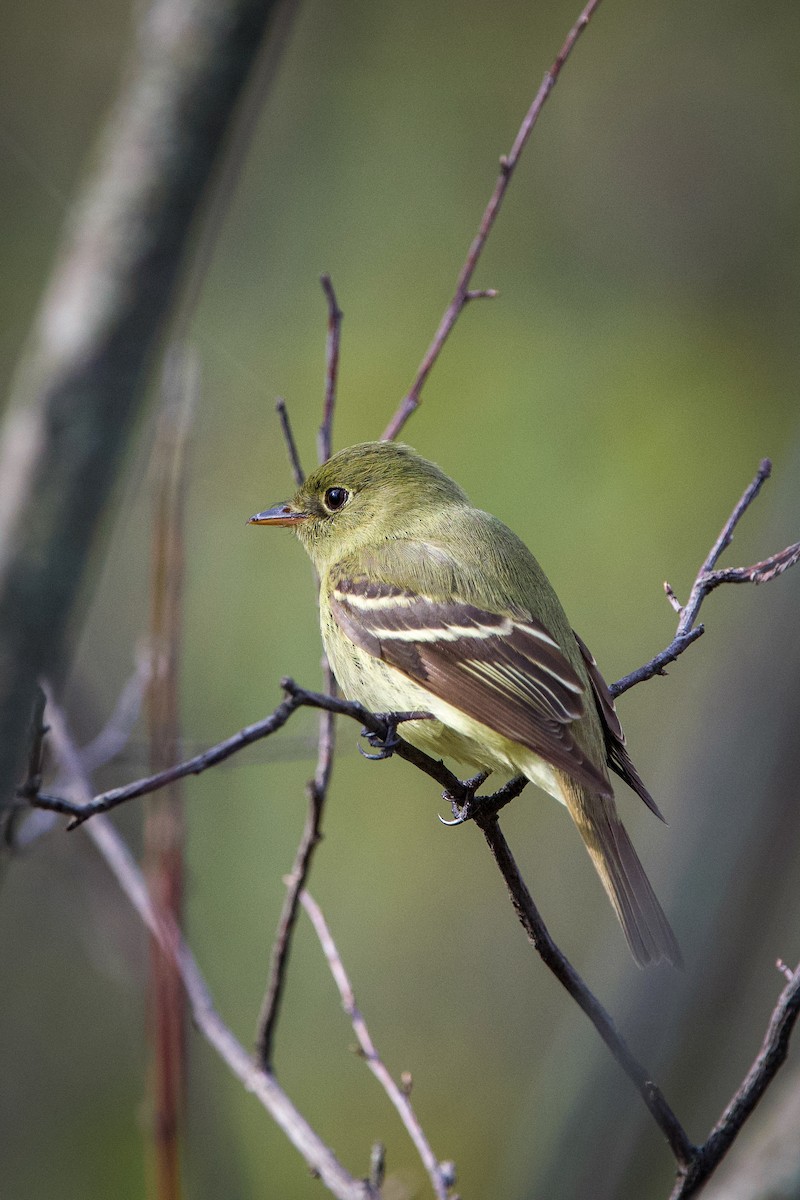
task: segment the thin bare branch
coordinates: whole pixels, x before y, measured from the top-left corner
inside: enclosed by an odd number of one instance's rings
[[[20,798],[28,798],[35,796],[41,785],[42,770],[44,758],[44,746],[47,729],[45,722],[45,712],[47,701],[46,695],[42,687],[36,687],[35,700],[31,716],[29,730],[29,743],[27,767],[25,779],[19,790]]]
[[[609,690],[614,700],[635,685],[650,679],[657,675],[665,674],[665,667],[674,662],[690,645],[701,637],[705,631],[705,627],[701,625],[680,636],[676,636],[668,646],[648,662],[609,686]]]
[[[755,476],[737,503],[697,574],[686,605],[682,606],[669,582],[665,582],[664,588],[668,601],[679,616],[676,635],[670,645],[641,667],[609,686],[614,699],[635,685],[665,672],[664,668],[675,660],[704,633],[704,626],[695,624],[702,604],[708,594],[720,585],[727,583],[763,583],[772,580],[800,561],[800,542],[791,545],[767,559],[747,567],[714,569],[721,555],[730,544],[737,524],[758,495],[763,485],[772,473],[770,459],[763,459]]]
[[[687,1200],[697,1194],[721,1161],[786,1059],[791,1035],[800,1014],[800,965],[798,965],[781,994],[772,1015],[760,1050],[746,1076],[704,1144],[700,1146],[688,1167],[680,1172],[670,1200]]]
[[[85,804],[79,804],[62,797],[41,793],[30,802],[36,807],[73,817],[67,829],[73,829],[98,812],[106,812],[131,799],[154,792],[178,779],[194,774],[199,774],[225,760],[245,747],[281,728],[301,704],[300,700],[290,695],[265,719],[241,730],[228,739],[185,761],[165,770],[95,796]]]
[[[404,1088],[397,1084],[378,1053],[361,1012],[358,1008],[352,986],[324,916],[319,906],[307,891],[300,892],[300,900],[314,927],[340,995],[343,1007],[352,1024],[362,1054],[370,1070],[381,1085],[398,1113],[425,1167],[438,1200],[448,1200],[455,1180],[455,1170],[452,1162],[440,1163],[433,1152],[410,1102],[408,1087]]]
[[[326,347],[326,364],[325,391],[322,422],[318,434],[318,460],[321,465],[330,458],[332,451],[332,428],[337,392],[341,329],[343,313],[339,306],[330,276],[324,273],[320,281],[328,302],[328,329]]]
[[[731,543],[736,526],[771,474],[772,466],[771,461],[765,457],[760,464],[755,477],[745,490],[722,529],[699,572],[683,614],[679,632],[683,632],[692,627],[703,598],[702,588],[700,581],[712,571],[724,551]]]
[[[474,289],[466,291],[464,298],[466,302],[482,299],[493,299],[499,297],[499,290],[492,288],[486,289]]]
[[[410,389],[403,399],[382,436],[384,440],[393,440],[398,436],[408,419],[419,405],[422,389],[453,327],[469,299],[490,294],[490,290],[470,293],[470,283],[479,259],[495,221],[521,154],[545,104],[575,44],[599,5],[600,0],[589,0],[567,37],[552,65],[545,75],[541,85],[520,127],[510,152],[500,158],[500,173],[458,278],[454,295],[443,316]]]
[[[31,803],[41,789],[47,727],[44,720],[46,696],[42,688],[38,686],[34,695],[28,733],[27,765],[24,779],[19,786],[13,803],[0,807],[0,851],[7,847],[19,848],[30,843],[40,832],[50,827],[52,816],[41,812],[31,812],[27,805]]]
[[[255,1064],[248,1053],[216,1011],[206,983],[189,948],[176,928],[154,910],[142,876],[123,841],[108,818],[101,816],[88,827],[87,832],[151,934],[158,939],[164,951],[173,957],[183,982],[195,1026],[249,1093],[253,1094],[299,1152],[311,1170],[335,1196],[343,1200],[378,1200],[377,1194],[368,1183],[351,1176],[300,1113],[272,1075]]]
[[[284,398],[280,397],[276,400],[276,410],[278,414],[295,484],[300,488],[306,477],[301,463],[286,404]]]

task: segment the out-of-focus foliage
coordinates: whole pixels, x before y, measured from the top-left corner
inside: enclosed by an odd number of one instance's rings
[[[610,679],[641,663],[669,640],[674,621],[660,589],[666,575],[680,596],[763,454],[775,459],[775,476],[739,532],[730,560],[753,561],[800,536],[798,396],[800,9],[786,2],[652,5],[607,0],[568,65],[527,150],[475,282],[502,295],[467,309],[405,435],[529,541]],[[329,270],[346,314],[336,446],[380,435],[432,335],[496,174],[496,164],[578,9],[567,3],[314,3],[302,6],[226,218],[190,332],[205,362],[190,481],[184,725],[196,743],[212,743],[275,706],[282,674],[316,685],[320,652],[310,569],[292,537],[244,527],[245,518],[292,488],[272,401],[286,395],[305,462],[311,464],[322,391],[325,307],[316,277]],[[620,704],[634,758],[671,823],[661,828],[629,794],[620,806],[685,950],[685,972],[637,973],[572,827],[553,803],[529,790],[504,823],[551,930],[614,1013],[697,1140],[715,1119],[754,1053],[781,982],[773,961],[798,959],[798,712],[800,708],[800,575],[765,587],[716,592],[704,612],[709,633],[669,674],[635,691]],[[670,1157],[628,1083],[527,946],[475,830],[441,828],[436,789],[401,763],[367,764],[354,753],[357,729],[345,725],[312,889],[326,912],[378,1044],[394,1072],[412,1071],[418,1110],[439,1156],[456,1160],[464,1197],[665,1197]],[[142,1195],[143,937],[82,835],[55,833],[11,866],[0,894],[3,1196],[136,1197]],[[2,371],[8,379],[95,131],[111,96],[131,17],[125,5],[8,0],[4,8],[0,118],[3,184]],[[188,784],[190,936],[223,1013],[245,1041],[252,1036],[283,884],[304,817],[303,786],[313,760],[313,718],[301,716],[260,760]],[[281,1081],[353,1171],[366,1173],[371,1142],[386,1141],[392,1198],[426,1194],[423,1175],[397,1122],[359,1060],[316,944],[301,927],[276,1054]],[[69,711],[82,737],[95,732],[125,679],[146,620],[149,430],[144,428],[77,625]],[[321,1194],[292,1150],[205,1047],[193,1041],[186,1194],[297,1200]],[[119,822],[135,842],[140,815],[134,804]],[[97,781],[108,786],[141,770],[131,763]]]

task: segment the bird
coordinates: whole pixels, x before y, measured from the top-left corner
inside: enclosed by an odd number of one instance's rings
[[[308,476],[292,498],[252,516],[248,523],[293,528],[318,572],[321,633],[328,659],[343,695],[377,713],[421,712],[432,717],[399,724],[398,735],[432,756],[452,759],[498,777],[522,776],[565,805],[595,866],[637,964],[682,963],[678,943],[618,813],[608,772],[619,775],[659,818],[661,813],[631,761],[611,694],[589,650],[573,629],[547,576],[523,541],[497,518],[472,506],[464,490],[439,467],[402,443],[381,441],[361,443],[337,452]]]

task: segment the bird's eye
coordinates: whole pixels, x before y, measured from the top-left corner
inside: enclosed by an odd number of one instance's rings
[[[325,505],[330,512],[335,512],[341,509],[349,498],[349,494],[347,490],[341,487],[333,487],[326,490],[324,497],[324,501]]]

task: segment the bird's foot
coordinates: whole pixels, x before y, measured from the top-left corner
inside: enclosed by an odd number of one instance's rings
[[[486,771],[462,782],[463,793],[456,796],[445,790],[442,797],[450,803],[453,814],[453,820],[446,820],[440,816],[439,820],[448,827],[460,825],[477,817],[494,817],[505,805],[518,796],[528,782],[524,776],[516,777],[504,785],[496,792],[482,796],[476,796],[477,790],[489,776],[490,772]]]
[[[376,753],[369,753],[358,743],[358,751],[366,759],[373,761],[380,761],[391,757],[399,744],[400,739],[397,733],[397,723],[386,719],[386,735],[381,735],[364,727],[361,731],[361,735],[373,749]]]
[[[365,727],[361,729],[361,735],[376,752],[368,754],[359,743],[358,749],[363,757],[372,761],[380,761],[391,757],[400,743],[400,738],[398,734],[398,726],[404,722],[414,720],[431,719],[431,714],[424,712],[413,712],[387,713],[376,713],[375,716],[379,718],[385,723],[386,729],[385,734],[380,734]]]
[[[455,796],[448,791],[444,791],[442,795],[445,800],[450,803],[453,814],[453,820],[446,820],[440,816],[440,821],[447,826],[454,826],[462,824],[472,819],[483,802],[476,795],[478,788],[484,783],[491,773],[489,770],[485,770],[466,780],[462,781],[463,795]]]

